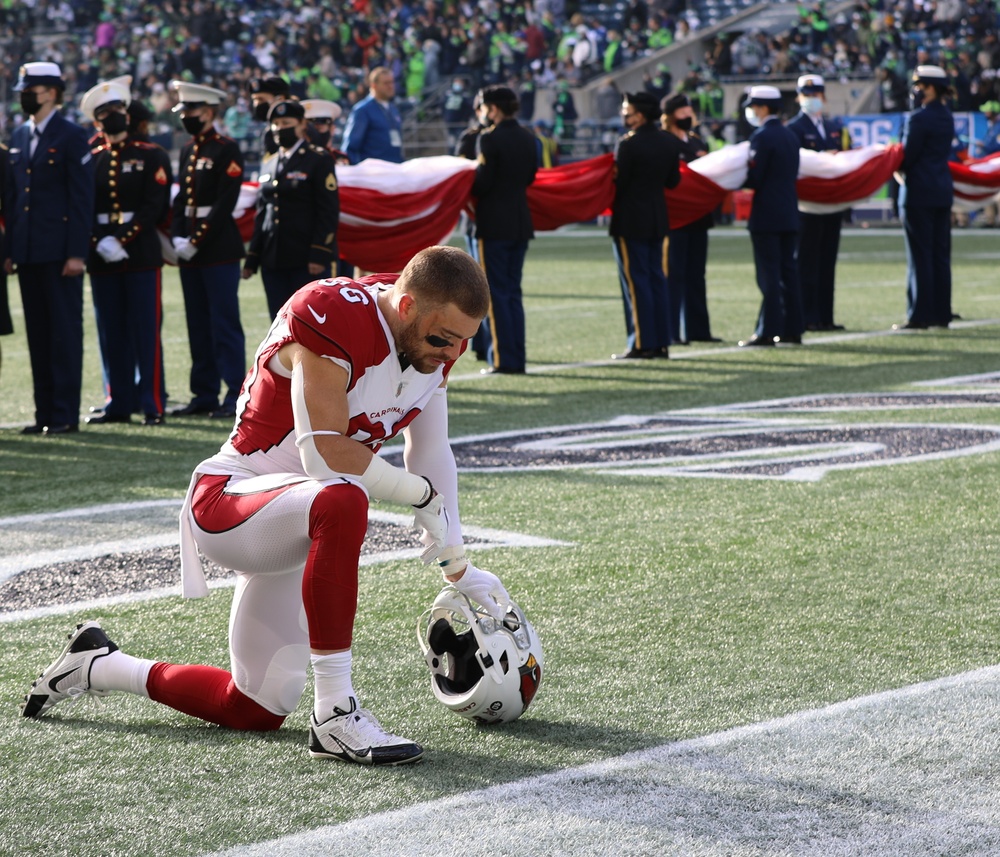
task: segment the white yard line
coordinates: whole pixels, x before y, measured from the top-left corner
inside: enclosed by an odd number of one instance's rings
[[[929,854],[1000,854],[1000,806],[995,793],[1000,766],[1000,731],[997,727],[1000,667],[993,667],[863,697],[769,721],[665,745],[592,764],[460,794],[282,838],[216,852],[214,857],[304,857],[335,854],[362,854],[372,857],[486,854],[496,857],[590,857],[660,855],[703,857],[782,855],[885,857],[925,857]],[[476,730],[469,728],[469,741],[476,742]],[[433,749],[424,764],[434,765]]]

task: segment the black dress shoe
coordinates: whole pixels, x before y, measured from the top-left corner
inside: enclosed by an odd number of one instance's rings
[[[117,423],[127,424],[132,422],[131,415],[121,415],[104,412],[99,414],[95,414],[86,418],[86,423],[90,425],[95,425]]]
[[[519,375],[526,374],[526,370],[523,368],[518,369],[514,368],[500,367],[487,367],[480,370],[480,375],[506,374]]]
[[[218,404],[199,404],[193,401],[184,406],[175,408],[170,411],[171,416],[185,416],[203,414],[210,414],[218,409]]]
[[[778,336],[780,337],[775,337],[773,341],[775,345],[802,345],[802,336]]]
[[[54,435],[60,435],[79,432],[79,428],[77,424],[62,424],[64,425],[46,426],[43,433],[47,436]]]
[[[669,349],[667,346],[663,346],[656,350],[654,357],[661,359],[669,359]]]
[[[775,343],[773,338],[754,335],[746,340],[742,340],[738,342],[739,347],[773,347]]]
[[[831,323],[826,325],[824,329],[828,331],[843,331],[847,328],[841,324]]]
[[[928,326],[927,325],[911,322],[904,323],[894,324],[892,326],[892,330],[926,330]]]
[[[19,434],[26,435],[34,435],[43,434],[45,431],[45,426],[36,424],[24,427]]]
[[[99,406],[93,406],[89,407],[88,412],[92,414],[96,414],[103,413],[106,409],[106,405],[101,405]]]
[[[633,348],[628,351],[611,355],[613,360],[638,359],[651,359],[657,356],[659,349],[641,349]]]
[[[236,411],[234,407],[223,406],[219,408],[211,410],[208,415],[210,419],[235,419]]]
[[[147,426],[157,426],[164,425],[166,422],[164,415],[160,414],[154,414],[150,415],[146,415],[142,421],[142,425]]]

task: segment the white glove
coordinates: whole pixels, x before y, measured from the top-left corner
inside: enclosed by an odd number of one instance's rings
[[[443,497],[439,494],[435,494],[423,507],[414,507],[415,512],[413,524],[415,528],[422,529],[420,540],[426,547],[420,556],[425,565],[430,563],[447,547],[447,538],[450,524]]]
[[[479,569],[468,562],[464,573],[460,579],[448,581],[461,593],[484,608],[496,621],[502,621],[508,607],[511,603],[511,599],[505,588],[497,576],[489,572]]]
[[[96,250],[101,257],[109,264],[119,262],[129,258],[129,254],[123,247],[117,238],[109,235],[101,239],[96,246]]]
[[[186,261],[191,259],[198,251],[197,246],[193,245],[190,239],[186,237],[178,237],[172,238],[172,243],[179,258]]]

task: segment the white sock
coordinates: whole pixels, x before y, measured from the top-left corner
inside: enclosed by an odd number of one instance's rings
[[[149,673],[156,661],[130,656],[119,650],[95,659],[92,664],[90,676],[91,687],[98,690],[119,691],[127,692],[147,697],[149,696],[146,686]]]
[[[352,652],[348,651],[325,655],[311,654],[311,662],[315,683],[315,694],[314,713],[318,722],[322,722],[334,715],[334,707],[346,712],[351,710],[351,700],[355,695],[351,680]]]

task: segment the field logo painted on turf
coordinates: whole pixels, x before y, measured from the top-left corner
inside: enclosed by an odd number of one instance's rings
[[[848,423],[814,418],[818,415],[846,411],[894,410],[993,406],[1000,404],[1000,392],[934,393],[846,394],[781,399],[645,416],[624,416],[605,422],[484,435],[451,441],[462,472],[496,472],[572,469],[619,475],[817,481],[830,471],[912,463],[1000,451],[1000,426],[922,423]]]

